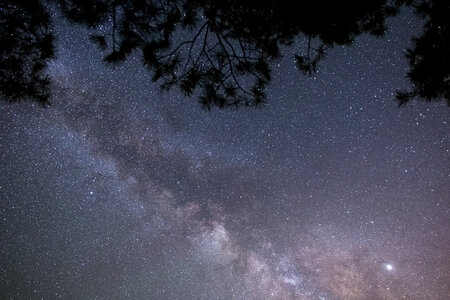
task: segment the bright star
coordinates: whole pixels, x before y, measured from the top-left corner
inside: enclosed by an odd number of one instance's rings
[[[390,264],[386,263],[385,265],[385,269],[388,271],[392,271],[394,268],[392,264]]]

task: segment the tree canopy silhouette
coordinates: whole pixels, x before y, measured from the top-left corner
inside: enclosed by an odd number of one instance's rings
[[[45,76],[45,70],[48,60],[54,56],[54,38],[50,31],[50,20],[49,15],[44,7],[38,1],[16,0],[4,0],[0,5],[0,92],[4,99],[15,101],[22,99],[30,98],[41,103],[46,103],[50,95],[49,86],[50,82],[47,76]]]
[[[450,105],[449,84],[449,27],[448,22],[449,2],[444,0],[420,1],[397,0],[347,1],[318,0],[314,1],[299,1],[300,6],[294,7],[291,1],[281,0],[226,0],[65,0],[45,3],[7,0],[2,2],[0,13],[1,20],[0,91],[7,100],[16,101],[27,97],[46,104],[49,97],[49,81],[45,74],[46,64],[53,55],[54,39],[49,30],[50,20],[45,7],[57,5],[64,17],[76,24],[88,27],[92,32],[90,39],[105,53],[104,62],[116,64],[126,60],[132,53],[141,55],[143,63],[152,74],[152,80],[160,83],[163,89],[178,88],[188,96],[197,96],[205,107],[254,106],[266,101],[265,87],[271,81],[271,68],[274,61],[280,58],[282,48],[303,39],[305,46],[304,52],[294,54],[294,59],[299,70],[306,74],[315,72],[321,59],[336,45],[351,45],[355,38],[364,33],[381,37],[386,31],[386,21],[388,17],[396,15],[403,4],[414,5],[418,13],[425,18],[424,34],[415,40],[415,48],[408,50],[407,55],[410,65],[408,76],[412,85],[411,91],[400,91],[397,96],[399,103],[403,104],[416,97],[428,100],[446,100]]]
[[[421,1],[415,5],[416,9],[416,13],[425,19],[424,31],[422,35],[413,39],[414,47],[407,50],[406,56],[409,61],[410,69],[407,75],[412,86],[411,91],[401,91],[397,93],[397,99],[400,105],[407,103],[410,100],[417,97],[429,101],[445,99],[450,107],[450,20],[450,1],[440,0],[435,0],[431,1]]]

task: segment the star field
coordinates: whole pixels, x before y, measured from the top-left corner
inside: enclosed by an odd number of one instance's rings
[[[399,299],[447,299],[450,295],[450,112],[444,103],[413,102],[399,109],[393,100],[395,91],[409,85],[404,77],[408,66],[402,53],[420,26],[412,15],[405,12],[390,21],[390,32],[380,40],[367,36],[358,37],[353,47],[333,49],[313,76],[305,77],[296,70],[287,48],[283,59],[274,67],[273,81],[268,90],[268,103],[261,108],[205,111],[195,101],[174,91],[162,94],[136,56],[113,68],[101,63],[102,56],[89,41],[86,33],[59,20],[54,28],[58,41],[57,59],[50,64],[53,94],[51,107],[43,108],[28,103],[0,104],[0,294],[2,299]]]

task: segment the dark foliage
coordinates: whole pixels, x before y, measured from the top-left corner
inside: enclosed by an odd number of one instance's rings
[[[424,32],[420,37],[414,38],[414,48],[408,49],[406,55],[410,65],[410,70],[407,75],[412,86],[412,90],[398,92],[396,96],[398,102],[401,106],[410,100],[417,97],[429,101],[438,101],[444,99],[450,107],[450,26],[449,22],[450,18],[450,1],[446,0],[433,0],[431,1],[422,1],[416,5],[416,12],[425,19]]]
[[[257,105],[265,100],[265,88],[271,78],[271,63],[280,57],[280,47],[291,44],[299,37],[309,41],[305,54],[295,54],[298,68],[307,74],[315,71],[319,60],[323,58],[326,50],[337,44],[350,44],[357,35],[365,32],[379,36],[384,33],[386,17],[396,13],[395,5],[387,5],[385,1],[348,1],[344,2],[332,1],[304,1],[302,9],[293,9],[291,1],[242,1],[238,0],[220,1],[191,0],[179,1],[146,1],[136,0],[106,1],[90,1],[66,0],[63,6],[64,13],[73,22],[86,25],[93,28],[111,19],[111,36],[92,35],[92,40],[108,52],[104,58],[106,62],[115,63],[123,61],[134,51],[141,51],[144,65],[148,67],[153,74],[153,80],[161,82],[162,89],[169,89],[175,86],[179,88],[187,95],[196,94],[206,107],[215,106],[222,107],[244,105]],[[320,46],[314,49],[311,45],[312,39]]]
[[[293,54],[297,67],[307,75],[315,72],[321,59],[336,45],[351,45],[355,37],[363,33],[380,36],[386,31],[385,22],[388,17],[395,15],[402,4],[412,2],[403,0],[343,1],[322,0],[310,1],[299,1],[298,6],[287,0],[230,0],[226,1],[206,0],[64,0],[57,2],[64,16],[74,23],[90,28],[92,32],[90,39],[105,53],[104,62],[116,64],[125,61],[131,53],[141,55],[143,63],[152,74],[152,80],[160,83],[163,89],[178,88],[187,95],[198,97],[205,107],[254,106],[266,101],[265,89],[271,78],[271,67],[274,61],[280,58],[281,48],[292,44],[302,38],[305,42],[304,52]],[[27,97],[46,102],[48,95],[48,80],[43,76],[47,60],[52,56],[53,38],[48,32],[48,16],[39,4],[28,5],[26,1],[13,3],[7,1],[2,7],[2,41],[1,92],[12,100]],[[448,61],[439,74],[421,74],[430,71],[430,67],[421,65],[436,59],[433,51],[442,51],[448,60],[448,34],[448,26],[443,15],[436,11],[434,3],[422,5],[425,17],[430,19],[426,26],[427,31],[418,41],[415,49],[409,51],[411,70],[409,77],[414,87],[413,91],[398,93],[402,103],[415,96],[433,99],[444,97],[448,100]],[[437,78],[442,80],[446,89],[435,83]],[[101,26],[108,29],[108,35],[97,29]],[[437,43],[434,38],[443,38]],[[437,50],[430,45],[439,45]],[[438,26],[431,25],[440,22]]]
[[[50,94],[49,87],[49,79],[44,75],[48,60],[53,57],[54,51],[54,38],[50,31],[49,24],[50,22],[48,13],[40,3],[36,1],[18,0],[3,0],[0,5],[0,92],[6,101],[16,101],[24,99],[32,99],[42,104],[46,103]]]

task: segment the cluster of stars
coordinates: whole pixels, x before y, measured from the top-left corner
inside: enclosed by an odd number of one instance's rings
[[[0,108],[0,190],[1,194],[0,215],[1,254],[0,281],[2,297],[16,299],[40,298],[175,299],[301,299],[445,299],[450,292],[448,251],[450,223],[450,140],[448,124],[449,112],[441,104],[415,103],[400,109],[394,104],[392,94],[404,85],[402,49],[415,29],[411,16],[406,13],[391,23],[392,31],[386,39],[358,38],[353,48],[338,48],[330,52],[312,79],[296,73],[288,56],[275,67],[267,105],[260,109],[220,110],[204,111],[195,102],[174,91],[162,95],[149,79],[137,56],[112,70],[101,64],[101,54],[89,43],[86,32],[58,22],[55,27],[60,47],[57,59],[50,68],[54,94],[51,107],[44,109],[28,104],[3,104]]]

